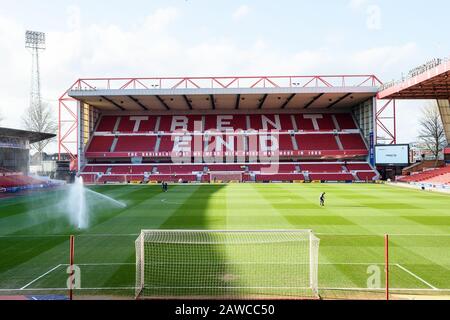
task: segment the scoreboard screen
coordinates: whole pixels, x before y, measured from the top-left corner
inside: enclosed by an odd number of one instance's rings
[[[375,148],[375,160],[377,165],[409,165],[409,145],[376,145]]]

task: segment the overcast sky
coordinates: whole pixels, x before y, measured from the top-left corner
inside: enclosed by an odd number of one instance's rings
[[[31,1],[0,1],[0,85],[2,126],[21,128],[21,117],[29,103],[31,55],[24,47],[25,29],[47,32],[47,49],[41,56],[41,79],[43,100],[52,104],[56,114],[58,97],[77,79],[83,77],[237,75],[376,74],[383,82],[400,78],[402,74],[432,58],[450,56],[450,42],[448,38],[448,17],[450,2],[446,0],[309,0],[276,1],[200,0],[141,0]],[[417,133],[417,122],[424,102],[402,103],[398,103],[398,143],[414,141]]]

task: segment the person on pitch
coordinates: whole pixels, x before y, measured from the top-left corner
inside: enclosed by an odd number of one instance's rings
[[[320,197],[320,206],[323,206],[321,207],[325,206],[325,194],[327,193],[323,192]]]

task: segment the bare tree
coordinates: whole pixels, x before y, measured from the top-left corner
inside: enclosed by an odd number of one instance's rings
[[[435,160],[435,166],[437,166],[438,161],[441,154],[446,145],[447,145],[444,128],[442,122],[438,108],[436,105],[433,104],[426,107],[422,110],[422,117],[420,123],[419,139],[425,146],[427,150],[431,152]]]
[[[47,133],[56,133],[57,128],[57,124],[50,104],[46,103],[42,103],[38,105],[31,105],[26,111],[22,118],[23,123],[26,129],[32,131]],[[49,139],[34,143],[32,146],[41,156],[43,151],[46,147],[53,139]]]

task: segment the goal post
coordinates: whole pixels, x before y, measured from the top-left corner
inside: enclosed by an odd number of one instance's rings
[[[319,240],[311,230],[266,230],[262,231],[200,230],[142,230],[136,241],[136,298],[151,299],[180,299],[184,298],[205,299],[312,299],[318,298],[318,260]]]

